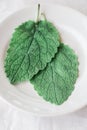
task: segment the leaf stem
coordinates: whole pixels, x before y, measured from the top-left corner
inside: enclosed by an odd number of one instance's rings
[[[40,4],[38,4],[38,9],[37,18],[36,22],[38,23],[40,19]]]
[[[46,15],[43,13],[40,14],[44,17],[45,21],[47,21]]]

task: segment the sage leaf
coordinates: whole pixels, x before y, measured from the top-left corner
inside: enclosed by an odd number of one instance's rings
[[[11,39],[9,47],[7,51],[7,54],[5,60],[5,71],[7,75],[7,76],[12,84],[15,84],[21,81],[24,81],[32,78],[39,70],[43,70],[46,66],[47,63],[51,61],[51,60],[54,56],[57,51],[57,47],[59,46],[59,34],[57,30],[52,23],[49,22],[45,20],[37,22],[32,21],[28,21],[24,23],[17,28],[15,30]]]
[[[38,93],[41,96],[47,101],[60,105],[61,104],[68,99],[68,98],[71,94],[74,89],[74,85],[78,76],[78,59],[76,55],[72,49],[68,46],[61,43],[61,44],[55,57],[56,58],[52,58],[54,59],[49,63],[48,64],[45,69],[41,71],[35,76],[31,79],[31,83],[33,83],[35,89]]]

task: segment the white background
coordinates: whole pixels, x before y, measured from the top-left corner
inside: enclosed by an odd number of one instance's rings
[[[10,105],[5,102],[1,97],[0,99],[0,130],[87,130],[87,107],[85,107],[82,109],[77,111],[77,112],[69,114],[69,115],[60,116],[52,117],[36,117],[26,113],[19,111]],[[74,8],[78,10],[86,15],[87,15],[87,0],[0,0],[0,22],[8,15],[9,15],[15,11],[25,6],[27,6],[34,3],[45,3],[49,4],[51,3],[56,4],[60,4],[68,6]]]

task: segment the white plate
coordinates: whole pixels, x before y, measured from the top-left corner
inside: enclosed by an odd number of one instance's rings
[[[80,65],[79,66],[79,77],[75,85],[75,89],[72,94],[66,102],[59,106],[55,105],[52,104],[47,102],[40,97],[33,88],[33,86],[27,82],[26,83],[22,83],[16,86],[11,85],[5,74],[4,69],[4,60],[7,47],[13,31],[14,31],[15,26],[16,27],[23,22],[28,20],[30,19],[35,20],[37,12],[37,7],[38,6],[34,5],[32,6],[18,11],[7,18],[0,24],[0,95],[10,103],[13,104],[19,108],[26,111],[37,115],[44,116],[61,115],[63,114],[72,112],[77,110],[81,108],[87,104],[87,56],[87,21],[86,17],[82,14],[72,9],[66,7],[53,5],[41,5],[41,9],[46,15],[48,20],[54,23],[58,29],[61,35],[62,39],[63,42],[70,45],[75,51],[77,54],[79,58]]]

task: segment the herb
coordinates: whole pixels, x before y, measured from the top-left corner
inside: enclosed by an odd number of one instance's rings
[[[37,22],[32,21],[28,21],[24,23],[17,28],[15,30],[11,39],[9,48],[7,51],[7,55],[5,61],[5,71],[7,75],[7,76],[10,80],[11,83],[14,84],[18,82],[24,81],[30,79],[36,74],[37,74],[39,70],[43,70],[46,66],[47,63],[51,61],[51,60],[54,56],[57,51],[57,47],[59,46],[59,34],[57,30],[52,23],[51,23],[46,20],[41,21],[39,17],[40,17],[39,14],[40,6],[38,6],[38,11]]]
[[[19,82],[27,80],[31,82],[34,86],[35,89],[38,93],[41,96],[47,101],[59,105],[66,101],[71,94],[74,89],[74,85],[78,76],[78,59],[75,53],[69,46],[65,45],[62,43],[60,43],[60,39],[59,34],[57,30],[53,24],[47,21],[46,16],[42,13],[43,17],[44,15],[45,20],[40,20],[40,5],[38,5],[38,14],[36,22],[30,20],[22,24],[18,27],[15,30],[11,39],[10,43],[5,60],[5,71],[7,76],[12,84],[15,84]]]
[[[32,78],[31,83],[35,84],[34,85],[35,90],[37,91],[40,96],[41,96],[46,100],[52,103],[58,104],[59,105],[63,103],[64,101],[68,99],[68,98],[71,94],[74,89],[74,85],[78,76],[78,59],[74,52],[69,46],[62,44],[61,44],[56,55],[50,63],[48,63],[48,64],[44,70],[40,71],[37,75]]]

